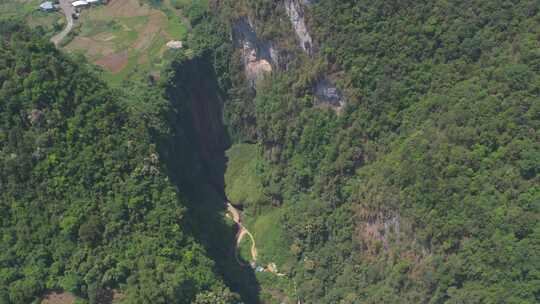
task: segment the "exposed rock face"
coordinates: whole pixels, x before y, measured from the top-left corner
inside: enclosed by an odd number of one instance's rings
[[[307,28],[304,17],[304,10],[302,4],[297,0],[286,0],[285,3],[286,12],[289,17],[300,43],[300,47],[307,53],[311,55],[312,51],[313,42],[310,34]],[[308,0],[303,0],[304,5],[308,5],[312,3]]]
[[[308,55],[312,55],[314,51],[312,38],[307,28],[305,18],[304,7],[314,4],[317,0],[285,0],[285,8],[288,15],[299,40],[300,46]],[[324,77],[315,85],[314,92],[318,104],[329,106],[339,111],[345,104],[345,101],[341,92],[331,81],[328,77]]]
[[[233,40],[236,48],[241,50],[245,74],[251,88],[255,88],[257,81],[261,79],[272,70],[280,67],[280,61],[287,61],[285,60],[279,60],[278,52],[273,43],[259,39],[252,23],[247,17],[242,17],[233,24]],[[289,17],[303,51],[311,56],[314,52],[313,41],[306,25],[304,8],[315,3],[317,0],[284,0],[286,12]],[[345,104],[345,100],[343,95],[328,76],[325,76],[314,85],[313,90],[317,104],[321,106],[328,106],[338,111],[342,109]]]
[[[315,95],[319,103],[328,105],[338,109],[340,109],[345,105],[344,100],[341,92],[331,83],[329,79],[325,77],[319,81],[316,85],[315,90]]]
[[[241,49],[246,76],[251,87],[254,88],[257,81],[262,78],[266,74],[272,71],[273,65],[277,65],[277,52],[271,43],[260,40],[247,17],[243,17],[236,22],[233,27],[233,39],[237,48]]]

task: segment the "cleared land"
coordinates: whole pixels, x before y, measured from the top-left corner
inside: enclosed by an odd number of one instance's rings
[[[83,10],[80,19],[80,26],[77,30],[78,34],[72,41],[65,46],[66,51],[83,53],[89,60],[103,67],[106,72],[105,78],[113,84],[118,84],[138,70],[143,70],[151,72],[159,69],[162,57],[167,48],[166,43],[171,40],[183,40],[187,32],[187,28],[177,13],[165,6],[161,8],[155,8],[145,4],[141,5],[138,0],[112,0],[106,5],[96,6]]]
[[[264,193],[261,178],[258,173],[257,167],[261,160],[255,145],[247,144],[235,144],[226,153],[228,158],[227,169],[225,175],[225,189],[228,199],[235,205],[239,205],[257,207],[257,205],[263,205],[271,201]]]
[[[61,293],[53,292],[49,294],[42,300],[41,304],[71,304],[75,303],[76,299],[77,298],[70,293],[64,292]]]
[[[261,170],[258,166],[264,166],[264,160],[260,154],[256,145],[250,144],[234,144],[226,153],[228,159],[225,175],[225,188],[228,199],[237,206],[242,205],[244,209],[243,219],[233,205],[228,205],[229,212],[234,218],[236,210],[236,218],[240,228],[236,237],[236,252],[238,264],[244,265],[244,261],[256,262],[256,265],[262,267],[264,271],[256,271],[257,282],[261,285],[261,296],[267,303],[295,303],[292,299],[287,299],[286,294],[294,294],[294,283],[287,275],[297,258],[294,253],[296,248],[290,246],[286,239],[286,233],[280,223],[283,209],[273,207],[270,203],[270,199],[264,192],[262,184]]]
[[[42,0],[0,0],[0,13],[2,18],[21,18],[31,27],[42,26],[51,37],[55,32],[59,31],[63,28],[65,21],[61,11],[53,12],[43,12],[38,9]]]

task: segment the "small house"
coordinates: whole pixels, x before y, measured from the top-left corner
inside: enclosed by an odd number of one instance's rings
[[[87,1],[79,0],[72,3],[72,5],[73,7],[78,8],[88,6],[88,2]]]
[[[180,49],[184,46],[183,45],[182,41],[170,40],[172,41],[167,42],[166,45],[168,48],[175,49]]]
[[[55,9],[55,8],[52,1],[47,1],[42,3],[41,3],[39,7],[41,11],[47,12],[54,11]]]

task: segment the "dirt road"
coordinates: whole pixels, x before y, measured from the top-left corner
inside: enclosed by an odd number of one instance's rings
[[[252,263],[257,262],[257,250],[255,240],[252,234],[245,227],[242,223],[242,219],[241,218],[240,213],[233,205],[228,202],[226,202],[228,212],[230,216],[236,224],[238,226],[238,230],[236,238],[235,253],[236,258],[238,263],[242,265],[244,264],[238,258],[239,253],[238,253],[241,241],[247,234],[250,238],[252,243],[251,249],[251,253]]]
[[[61,42],[69,33],[72,29],[74,24],[74,21],[72,16],[75,11],[74,7],[72,6],[71,1],[67,0],[60,0],[60,6],[65,15],[67,24],[65,28],[59,33],[51,38],[51,42],[55,44],[58,47]]]

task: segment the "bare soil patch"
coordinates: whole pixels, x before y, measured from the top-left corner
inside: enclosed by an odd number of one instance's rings
[[[114,53],[114,47],[113,43],[109,43],[95,40],[91,38],[80,36],[78,36],[73,39],[73,41],[64,48],[70,52],[75,51],[85,51],[87,57],[91,59],[97,57],[106,56],[110,55]]]
[[[63,292],[59,293],[55,292],[53,292],[49,294],[42,300],[41,304],[71,304],[75,303],[76,299],[71,293]]]
[[[128,50],[113,54],[104,57],[96,61],[96,64],[101,66],[105,68],[114,74],[118,73],[124,69],[127,66],[128,62]]]

